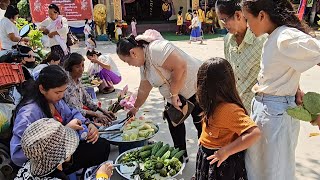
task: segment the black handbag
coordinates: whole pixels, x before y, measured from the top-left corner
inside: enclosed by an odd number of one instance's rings
[[[181,110],[178,109],[171,104],[165,106],[165,108],[163,114],[163,118],[168,120],[171,121],[172,125],[175,127],[182,123],[186,120],[193,110],[195,106],[194,104],[183,96],[179,94],[179,98],[182,105],[180,107]],[[168,81],[162,74],[160,70],[152,64],[155,69],[164,82],[165,83],[170,87],[170,83]]]
[[[67,35],[67,46],[69,47],[74,45],[78,43],[79,41],[79,39],[69,30],[68,34]]]

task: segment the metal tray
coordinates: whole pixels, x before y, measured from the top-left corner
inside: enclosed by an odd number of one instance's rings
[[[139,148],[135,148],[124,152],[117,157],[115,161],[115,164],[122,164],[120,163],[119,162],[122,157],[123,156],[128,153],[133,151],[141,149],[143,147],[137,147]],[[159,180],[163,180],[177,177],[178,175],[182,174],[182,172],[184,169],[186,165],[186,164],[187,163],[183,162],[180,170],[176,175],[169,177],[160,177],[159,175]],[[115,168],[119,175],[128,180],[134,180],[134,179],[130,177],[132,173],[124,174],[120,171],[120,167],[117,167]]]
[[[147,138],[142,139],[133,141],[123,141],[122,138],[122,131],[121,133],[109,134],[101,134],[100,137],[104,138],[112,144],[115,145],[121,145],[131,143],[129,144],[134,143],[138,143],[146,141],[154,137],[159,131],[159,127],[156,123],[155,126],[158,128],[154,131],[156,132],[151,136],[150,136]]]

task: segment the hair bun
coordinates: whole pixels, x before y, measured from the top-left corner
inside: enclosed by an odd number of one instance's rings
[[[131,34],[130,36],[125,39],[127,40],[135,46],[138,46],[138,44],[136,40],[135,41],[135,36]]]

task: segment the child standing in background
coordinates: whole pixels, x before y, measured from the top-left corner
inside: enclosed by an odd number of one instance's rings
[[[87,40],[89,35],[90,35],[92,30],[89,24],[88,19],[85,19],[85,24],[83,34],[84,32],[85,38],[85,42]]]
[[[177,17],[177,30],[176,34],[179,35],[183,34],[182,33],[182,28],[183,22],[182,11],[179,11]]]
[[[190,29],[188,28],[191,24],[192,18],[193,18],[192,14],[192,10],[190,8],[186,14],[185,14],[186,28],[186,33],[189,34],[190,34]]]
[[[228,61],[222,58],[213,58],[206,61],[200,66],[197,77],[197,99],[203,111],[202,116],[202,133],[199,140],[199,149],[197,154],[196,169],[196,180],[224,180],[235,179],[248,180],[245,165],[245,150],[255,143],[259,138],[261,133],[259,129],[252,119],[248,115],[237,91],[236,86],[236,82],[232,68]]]
[[[115,36],[116,40],[120,40],[122,37],[122,25],[121,20],[115,20],[115,27],[116,25],[115,30]]]
[[[132,36],[133,34],[136,38],[137,35],[136,26],[137,23],[135,18],[133,16],[132,18],[131,24]]]

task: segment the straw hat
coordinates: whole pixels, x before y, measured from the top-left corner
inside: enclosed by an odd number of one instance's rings
[[[64,126],[59,122],[51,118],[43,118],[33,123],[25,130],[21,141],[21,145],[26,157],[30,160],[31,170],[31,175],[41,177],[49,174],[55,170],[59,164],[63,163],[66,159],[72,155],[78,146],[79,142],[79,138],[76,132],[72,129]]]

